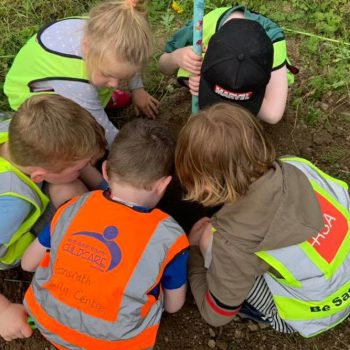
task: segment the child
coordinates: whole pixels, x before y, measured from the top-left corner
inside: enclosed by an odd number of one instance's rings
[[[22,268],[33,271],[40,262],[31,285],[25,296],[25,305],[43,335],[60,349],[126,349],[131,350],[150,349],[154,345],[162,311],[175,312],[181,308],[185,299],[187,272],[188,240],[180,227],[171,217],[157,209],[153,209],[163,194],[171,179],[170,175],[173,169],[174,143],[168,131],[155,121],[138,119],[126,124],[117,135],[108,158],[103,167],[104,176],[109,182],[110,192],[95,191],[74,199],[59,209],[49,228],[41,233],[38,238],[26,252],[22,260]]]
[[[276,123],[282,118],[286,104],[288,88],[287,65],[295,74],[296,68],[287,64],[286,46],[284,34],[281,28],[271,20],[255,12],[251,12],[243,6],[232,6],[234,7],[217,8],[206,15],[203,22],[203,45],[206,52],[203,63],[201,57],[192,52],[192,35],[193,25],[192,20],[183,28],[167,43],[164,54],[160,57],[160,69],[165,74],[174,74],[179,68],[178,77],[182,82],[188,82],[191,93],[195,95],[199,94],[199,108],[221,101],[229,101],[239,103],[263,120],[272,124]],[[290,75],[291,83],[294,77]]]
[[[143,6],[143,1],[129,0],[113,0],[103,2],[92,10],[89,17],[74,17],[61,20],[51,24],[30,39],[17,55],[6,77],[4,88],[5,93],[8,97],[11,108],[15,110],[30,96],[44,92],[50,92],[62,95],[74,101],[89,111],[105,129],[107,141],[111,144],[116,134],[117,130],[109,120],[104,108],[112,96],[112,91],[117,88],[122,80],[131,78],[129,85],[135,106],[149,117],[154,118],[158,111],[159,102],[145,91],[140,76],[140,71],[152,53],[152,37]]]
[[[176,167],[179,178],[186,191],[188,200],[196,200],[205,205],[224,204],[211,220],[204,217],[194,225],[189,236],[191,247],[189,266],[189,280],[193,294],[202,316],[210,325],[219,326],[228,323],[243,305],[242,311],[270,323],[277,330],[284,332],[297,332],[306,337],[312,336],[332,327],[348,316],[350,309],[350,247],[349,243],[350,203],[347,184],[331,177],[306,160],[295,157],[276,159],[274,149],[265,137],[261,127],[248,111],[237,105],[220,103],[204,110],[192,118],[180,133],[176,153]]]
[[[47,188],[51,198],[54,202],[66,200],[87,190],[78,179],[79,171],[87,165],[92,157],[97,158],[102,155],[106,144],[103,130],[88,112],[72,101],[58,95],[40,95],[28,99],[14,115],[12,119],[0,122],[0,269],[8,269],[17,265],[24,251],[34,239],[31,230],[33,226],[44,211],[49,201],[46,195],[41,191],[41,184],[44,180],[55,188]],[[22,305],[12,303],[0,294],[0,335],[6,340],[29,336],[32,332],[26,323],[26,316]]]

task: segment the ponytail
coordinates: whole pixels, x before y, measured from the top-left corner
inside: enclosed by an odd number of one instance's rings
[[[88,69],[99,64],[99,62],[105,61],[107,56],[109,59],[115,57],[116,59],[126,61],[137,66],[141,66],[145,64],[152,54],[153,42],[151,30],[147,18],[147,0],[107,0],[92,9],[89,15],[89,19],[86,27],[85,34],[88,44],[89,49],[85,57]]]

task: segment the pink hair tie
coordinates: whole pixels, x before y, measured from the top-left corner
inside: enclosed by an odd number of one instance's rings
[[[129,5],[134,8],[135,8],[137,4],[137,0],[128,0]]]

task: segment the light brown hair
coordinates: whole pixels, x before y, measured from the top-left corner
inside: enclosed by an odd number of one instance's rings
[[[174,162],[175,142],[169,130],[158,122],[154,120],[140,119],[136,119],[126,124],[121,128],[114,141],[109,155],[107,161],[107,174],[113,182],[113,178],[131,185],[137,188],[150,190],[154,182],[165,176],[171,175],[174,170]]]
[[[143,0],[110,0],[103,2],[91,10],[85,31],[85,33],[88,43],[88,49],[85,58],[89,75],[92,76],[95,66],[99,68],[107,64],[115,64],[110,60],[114,58],[121,61],[129,63],[137,67],[142,67],[147,61],[152,54],[153,46],[152,33],[147,19],[145,7],[147,2]]]
[[[274,148],[266,138],[261,127],[250,112],[242,107],[234,104],[220,103],[202,111],[195,116],[184,126],[179,135],[176,151],[175,162],[176,170],[179,178],[186,191],[185,199],[200,202],[206,206],[217,205],[232,202],[246,193],[250,184],[270,169],[275,158]]]
[[[18,166],[37,166],[52,171],[57,172],[62,170],[70,163],[76,161],[91,158],[98,158],[103,155],[106,145],[106,141],[103,129],[90,114],[90,113],[74,102],[62,96],[53,94],[40,94],[32,97],[24,102],[17,112],[14,115],[9,126],[9,150],[11,158]]]

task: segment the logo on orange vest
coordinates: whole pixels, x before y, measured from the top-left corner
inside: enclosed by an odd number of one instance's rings
[[[308,240],[308,241],[319,254],[329,263],[333,261],[347,234],[349,229],[348,222],[344,216],[335,206],[319,193],[315,192],[316,196],[319,202],[323,216],[324,226],[323,230],[321,231],[315,236]]]
[[[109,226],[104,229],[103,235],[95,232],[82,231],[72,234],[72,236],[89,237],[95,239],[103,244],[108,250],[110,254],[110,262],[108,266],[106,266],[107,262],[107,257],[106,253],[89,244],[71,239],[67,243],[64,248],[64,250],[72,255],[79,257],[92,263],[94,267],[98,268],[100,270],[109,271],[113,269],[120,263],[121,259],[121,251],[117,243],[114,241],[118,234],[118,229],[114,226]]]

